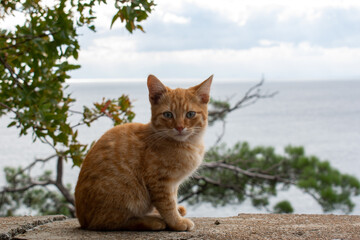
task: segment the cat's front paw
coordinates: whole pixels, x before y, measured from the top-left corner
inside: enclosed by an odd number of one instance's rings
[[[179,221],[172,226],[168,226],[173,230],[178,231],[190,231],[194,229],[195,225],[192,220],[191,220],[187,218],[181,218]]]

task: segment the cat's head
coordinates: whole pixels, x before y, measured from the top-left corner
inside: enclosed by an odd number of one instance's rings
[[[155,76],[149,75],[147,83],[149,91],[149,98],[151,105],[152,116],[151,123],[153,127],[161,137],[171,138],[177,141],[184,142],[200,135],[202,135],[207,125],[207,105],[210,99],[209,94],[213,76],[211,76],[206,80],[200,84],[187,89],[176,88],[178,89],[171,89],[162,84]]]

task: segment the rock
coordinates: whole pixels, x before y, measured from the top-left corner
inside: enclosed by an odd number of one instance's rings
[[[218,239],[296,239],[360,239],[360,216],[338,215],[307,215],[285,214],[241,214],[235,217],[219,218],[192,218],[196,226],[194,230],[190,232],[173,232],[169,231],[147,232],[115,231],[110,232],[90,231],[80,229],[77,219],[67,219],[63,218],[59,220],[37,225],[32,228],[26,229],[24,233],[18,232],[15,239],[123,239]],[[8,223],[9,218],[0,218],[1,228],[3,230],[3,224],[11,228],[12,226],[16,228],[24,223],[33,223],[38,220],[43,221],[47,218],[51,220],[55,216],[48,216],[44,217],[20,217],[11,219],[12,224]],[[7,232],[12,231],[9,228]]]
[[[4,240],[11,239],[15,236],[19,234],[25,233],[29,230],[31,230],[38,226],[56,221],[60,221],[68,218],[62,215],[56,215],[54,216],[40,216],[34,217],[30,216],[18,217],[10,217],[0,218],[0,240]]]

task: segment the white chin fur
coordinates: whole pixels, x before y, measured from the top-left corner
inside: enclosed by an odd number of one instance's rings
[[[178,135],[172,136],[173,139],[179,141],[183,142],[187,140],[189,138],[190,134],[186,134],[188,135]]]
[[[187,140],[191,135],[191,131],[190,133],[187,129],[184,129],[182,133],[180,135],[177,130],[173,129],[170,133],[169,131],[169,136],[174,139],[174,140],[183,142]]]

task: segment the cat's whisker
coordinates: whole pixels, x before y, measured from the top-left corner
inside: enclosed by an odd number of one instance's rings
[[[166,131],[158,131],[160,132],[155,132],[151,134],[143,140],[146,142],[157,140],[157,139],[165,137]]]
[[[157,132],[150,135],[145,139],[144,138],[144,142],[145,142],[150,146],[148,147],[152,147],[158,143],[162,141],[161,140],[165,139],[169,136],[166,135],[166,131],[159,131],[161,132]]]

